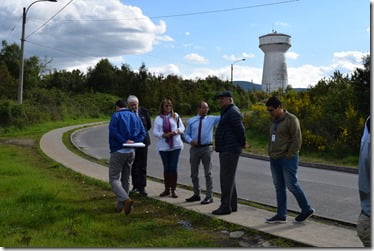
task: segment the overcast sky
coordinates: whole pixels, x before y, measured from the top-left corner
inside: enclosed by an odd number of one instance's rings
[[[259,37],[274,31],[290,35],[292,45],[286,55],[288,70],[288,81],[294,88],[312,86],[324,77],[329,78],[335,70],[350,74],[357,67],[362,67],[362,57],[368,54],[370,49],[370,0],[364,0],[191,0],[187,1],[167,0],[58,0],[58,2],[37,2],[27,11],[25,57],[34,55],[44,58],[52,59],[51,68],[72,70],[77,69],[84,71],[93,66],[102,58],[107,58],[115,65],[127,64],[135,71],[144,63],[150,72],[157,74],[175,74],[189,79],[202,78],[213,75],[225,80],[230,80],[230,66],[234,61],[234,80],[252,81],[261,84],[264,54],[259,48]],[[20,43],[22,20],[22,8],[30,5],[35,0],[1,0],[0,15],[0,40],[5,40],[9,43]],[[238,62],[242,57],[247,60]]]

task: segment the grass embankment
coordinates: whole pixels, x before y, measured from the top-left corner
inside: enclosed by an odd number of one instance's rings
[[[129,216],[115,212],[116,199],[107,183],[95,180],[76,173],[49,159],[42,154],[38,146],[38,142],[42,134],[56,127],[66,126],[73,123],[66,122],[57,124],[50,123],[25,130],[11,133],[0,139],[0,154],[1,158],[0,167],[0,246],[7,247],[55,247],[59,248],[80,247],[198,247],[235,247],[239,246],[238,242],[221,233],[221,230],[233,231],[240,230],[253,239],[252,246],[256,247],[258,239],[262,239],[277,247],[290,247],[302,245],[228,223],[202,215],[155,200],[134,195],[135,207]],[[91,121],[78,121],[82,123]]]

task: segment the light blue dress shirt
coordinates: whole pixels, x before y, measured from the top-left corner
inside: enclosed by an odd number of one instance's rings
[[[206,115],[202,120],[201,136],[200,141],[201,139],[201,145],[212,144],[213,132],[214,127],[219,123],[220,117],[221,116],[216,116]],[[197,142],[198,140],[198,131],[200,119],[199,115],[193,117],[188,120],[187,127],[184,133],[185,138],[188,143],[190,143],[193,141]]]

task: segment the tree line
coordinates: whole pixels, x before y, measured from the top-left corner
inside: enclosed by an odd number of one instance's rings
[[[16,104],[17,94],[17,84],[19,69],[19,46],[2,41],[0,57],[0,126],[2,130],[12,127],[22,127],[45,121],[56,121],[68,118],[84,118],[108,116],[113,112],[113,103],[120,98],[126,98],[129,94],[136,95],[140,100],[142,105],[150,110],[152,115],[157,115],[160,102],[163,98],[170,98],[174,103],[176,112],[185,115],[195,114],[197,101],[206,100],[210,106],[210,112],[215,113],[219,112],[219,107],[215,97],[218,92],[224,90],[229,90],[233,92],[235,104],[243,111],[245,128],[262,135],[268,135],[269,118],[264,104],[271,95],[275,95],[280,98],[285,108],[299,117],[303,135],[303,148],[309,151],[326,152],[337,155],[348,153],[358,153],[361,134],[365,119],[370,113],[370,54],[363,59],[363,68],[358,68],[351,74],[344,75],[337,71],[329,78],[322,79],[314,86],[300,92],[295,92],[290,86],[284,91],[278,91],[271,93],[266,93],[262,91],[246,91],[228,81],[224,81],[215,76],[209,76],[204,79],[185,79],[176,75],[156,75],[149,72],[144,64],[136,71],[132,70],[126,63],[118,67],[110,63],[108,59],[101,59],[94,67],[89,67],[86,73],[76,70],[69,71],[48,69],[48,59],[41,59],[35,56],[25,59],[24,88],[24,105]]]

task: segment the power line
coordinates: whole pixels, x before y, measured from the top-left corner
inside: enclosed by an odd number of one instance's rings
[[[39,44],[31,41],[25,40],[27,42],[36,46],[44,48],[53,50],[66,54],[70,54],[71,56],[80,57],[94,57],[92,56],[87,56],[75,53],[75,52],[64,50],[58,48],[42,45]]]
[[[60,13],[70,4],[75,0],[71,0],[64,6],[55,14],[44,23],[37,28],[26,37],[26,39],[33,35],[34,34],[42,28],[47,24],[55,17]]]
[[[179,14],[165,15],[136,18],[131,18],[109,19],[68,19],[62,20],[60,21],[71,22],[80,21],[101,22],[106,22],[124,20],[137,20],[150,18],[149,19],[171,18],[177,17],[192,16],[199,15],[212,14],[226,12],[236,11],[246,9],[256,8],[269,6],[283,4],[287,3],[301,1],[299,0],[286,0],[288,1],[283,1],[270,3],[266,4],[262,4],[247,6],[240,7],[234,8],[230,8],[215,10],[197,12],[183,13]]]
[[[14,31],[18,24],[21,19],[22,21],[22,16],[20,17],[19,18],[16,22],[15,25],[14,25],[6,36],[7,39],[13,31]]]

